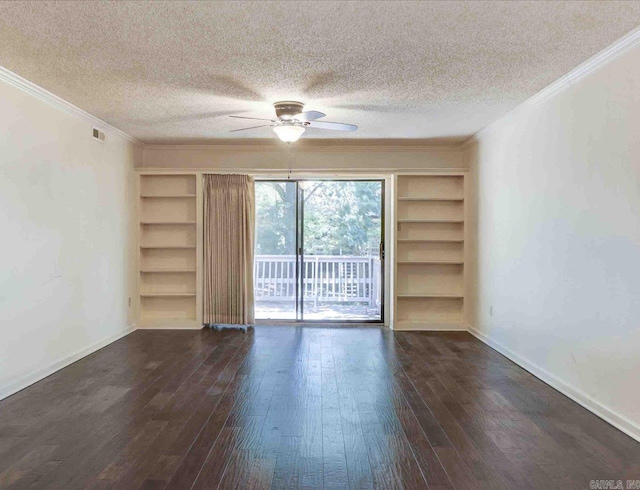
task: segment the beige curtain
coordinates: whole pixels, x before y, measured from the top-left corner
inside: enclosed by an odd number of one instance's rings
[[[255,214],[255,188],[253,178],[245,175],[229,175],[205,174],[203,185],[204,191],[204,315],[203,320],[205,324],[250,324],[254,322],[254,301],[253,278]]]

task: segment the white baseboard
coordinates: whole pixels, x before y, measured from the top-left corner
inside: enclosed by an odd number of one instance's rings
[[[623,432],[634,439],[640,442],[640,426],[597,401],[581,391],[531,362],[515,353],[511,350],[470,326],[469,325],[468,330],[472,335],[558,391],[568,397],[605,421]]]
[[[55,362],[44,368],[38,370],[16,381],[4,386],[0,386],[0,400],[8,397],[45,378],[82,358],[87,356],[131,333],[137,329],[134,326],[105,338]]]

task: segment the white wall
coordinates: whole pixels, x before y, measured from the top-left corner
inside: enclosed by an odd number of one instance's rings
[[[109,132],[104,145],[91,139],[92,122],[47,102],[2,80],[0,84],[0,312],[0,399],[128,332],[128,301],[130,284],[128,246],[130,233],[134,229],[130,209],[133,181],[132,174],[136,156],[140,151],[125,138]]]
[[[528,369],[640,440],[640,227],[640,45],[636,45],[550,97],[525,104],[479,133],[468,151],[478,191],[476,297],[475,316],[471,325],[476,333]]]

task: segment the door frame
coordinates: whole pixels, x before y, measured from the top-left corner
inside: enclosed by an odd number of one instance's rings
[[[272,324],[289,324],[317,326],[326,324],[331,326],[348,325],[387,325],[386,311],[387,297],[387,254],[386,215],[388,209],[386,199],[386,188],[389,182],[384,176],[369,177],[313,175],[315,176],[297,176],[293,178],[290,176],[279,178],[273,176],[255,177],[255,182],[296,183],[295,232],[296,238],[295,242],[296,252],[295,274],[296,286],[295,310],[296,319],[256,319],[254,323],[266,325]],[[379,182],[381,186],[380,219],[380,247],[379,251],[380,261],[380,286],[381,290],[380,319],[342,320],[312,320],[304,319],[304,282],[301,277],[304,269],[304,228],[303,224],[304,216],[304,188],[300,185],[300,181],[338,181]]]

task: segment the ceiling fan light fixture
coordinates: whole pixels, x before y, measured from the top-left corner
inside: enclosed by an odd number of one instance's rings
[[[232,118],[264,121],[262,124],[246,128],[234,129],[229,132],[233,132],[257,129],[270,126],[281,141],[288,143],[295,142],[300,138],[307,128],[323,130],[346,131],[354,131],[358,129],[356,125],[334,122],[318,121],[326,116],[324,113],[312,110],[303,112],[304,104],[296,101],[279,101],[274,104],[276,115],[276,119],[271,119],[231,115]],[[268,120],[271,124],[266,123]]]
[[[304,127],[296,125],[280,125],[274,127],[273,130],[281,141],[288,143],[296,142],[302,135],[305,131]]]

